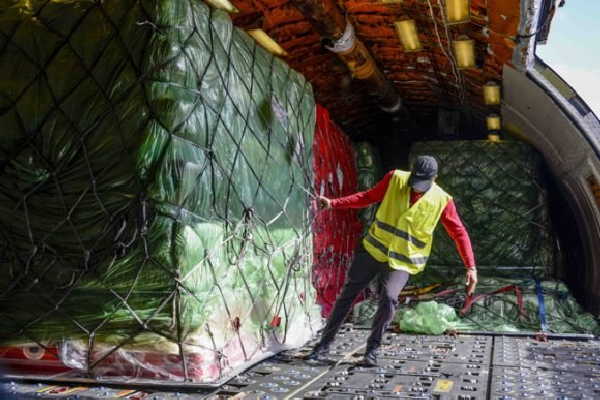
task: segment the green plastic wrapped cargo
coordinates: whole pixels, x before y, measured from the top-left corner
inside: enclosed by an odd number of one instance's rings
[[[428,154],[436,157],[440,165],[438,181],[442,187],[452,195],[460,215],[470,235],[477,264],[480,274],[489,274],[493,276],[547,276],[552,273],[555,261],[554,234],[549,216],[548,202],[541,170],[543,161],[538,152],[527,144],[514,141],[493,142],[487,141],[434,141],[415,143],[411,149],[411,160],[420,154]],[[443,280],[462,272],[462,264],[453,242],[439,223],[434,235],[434,244],[427,268],[420,278]]]
[[[246,362],[270,341],[290,343],[307,339],[316,320],[310,275],[310,228],[307,193],[311,186],[311,148],[315,121],[313,92],[308,82],[233,26],[227,13],[211,9],[201,1],[141,0],[71,1],[11,0],[0,8],[0,128],[0,327],[2,343],[36,342],[40,343],[67,338],[122,346],[170,344],[161,350],[183,353],[192,346],[217,353],[233,341],[240,341]],[[232,368],[237,361],[233,356],[227,361]]]
[[[372,188],[382,178],[383,174],[380,157],[378,152],[373,145],[368,142],[359,142],[354,145],[358,175],[358,190],[363,191]],[[366,235],[371,224],[374,219],[378,204],[364,208],[359,211],[359,218],[363,226],[361,237]]]

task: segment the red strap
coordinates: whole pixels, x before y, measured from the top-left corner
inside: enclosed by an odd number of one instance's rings
[[[523,297],[521,289],[517,286],[515,286],[515,292],[519,309],[519,318],[521,319],[525,318],[526,314],[525,313]]]
[[[434,294],[433,297],[441,297],[453,294],[458,291],[460,290],[458,289],[446,289],[444,290]]]
[[[269,325],[272,327],[279,327],[281,322],[281,317],[277,315],[276,316],[275,315]]]
[[[523,299],[522,293],[518,286],[514,285],[509,285],[496,290],[489,293],[485,293],[474,296],[472,295],[466,297],[463,307],[460,312],[461,315],[464,315],[470,311],[472,304],[486,297],[510,291],[514,291],[517,299],[517,303],[519,308],[519,319],[525,316],[524,308]]]

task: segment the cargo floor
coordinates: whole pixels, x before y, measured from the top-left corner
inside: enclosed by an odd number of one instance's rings
[[[258,364],[216,389],[194,389],[185,385],[173,391],[153,390],[123,387],[91,387],[85,384],[71,385],[56,382],[36,383],[15,379],[4,383],[4,389],[21,399],[126,399],[130,400],[207,399],[324,399],[440,399],[472,400],[487,399],[600,399],[600,342],[579,337],[577,341],[558,337],[541,342],[530,336],[488,335],[429,336],[386,333],[380,353],[378,367],[364,367],[359,364],[368,330],[346,325],[337,336],[328,361],[318,362],[303,361],[299,358],[309,347],[293,352],[285,352]]]

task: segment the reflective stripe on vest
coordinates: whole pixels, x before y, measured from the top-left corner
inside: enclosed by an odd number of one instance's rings
[[[391,257],[400,261],[417,265],[426,264],[428,257],[408,257],[402,254],[391,251],[388,251],[385,245],[381,243],[369,234],[364,238],[371,244],[383,253],[388,255],[388,257]]]
[[[380,228],[401,238],[413,243],[416,247],[421,248],[426,248],[426,243],[409,234],[409,233],[402,230],[396,228],[390,225],[378,220],[374,221]]]

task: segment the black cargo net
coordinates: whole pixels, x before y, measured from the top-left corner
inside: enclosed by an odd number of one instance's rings
[[[379,154],[375,147],[368,142],[360,142],[355,144],[354,148],[356,153],[356,157],[358,173],[358,190],[363,191],[373,188],[384,175]],[[374,220],[378,205],[374,204],[359,211],[359,217],[363,225],[361,237],[365,237],[371,224]]]
[[[439,141],[414,143],[410,159],[426,154],[436,157],[440,168],[437,182],[452,195],[460,216],[467,229],[473,247],[479,280],[476,291],[471,298],[465,295],[465,268],[454,243],[441,224],[436,228],[430,260],[422,273],[412,276],[408,286],[402,291],[399,300],[401,306],[395,318],[396,327],[403,332],[435,334],[460,331],[486,331],[505,332],[514,331],[566,333],[599,333],[600,326],[594,316],[584,311],[563,282],[556,280],[555,269],[560,258],[555,247],[556,241],[548,211],[548,202],[542,171],[542,159],[535,149],[524,143],[513,141],[492,142],[486,141]],[[371,301],[360,304],[355,311],[355,322],[367,325],[376,311],[377,303]]]
[[[456,206],[470,236],[479,269],[492,275],[538,277],[548,276],[552,273],[555,261],[554,234],[549,216],[548,201],[542,174],[542,159],[534,149],[524,143],[507,141],[499,143],[483,141],[458,141],[454,142],[423,142],[415,144],[411,151],[411,155],[430,154],[438,159],[440,167],[438,183],[453,196]],[[434,236],[434,245],[429,262],[429,266],[445,266],[456,269],[464,264],[458,255],[454,242],[439,225]]]
[[[0,11],[0,120],[2,135],[0,142],[0,328],[4,344],[35,343],[50,353],[60,351],[63,362],[95,376],[104,374],[207,382],[221,380],[231,368],[257,358],[268,350],[307,339],[317,318],[310,281],[311,257],[309,199],[312,184],[310,155],[314,125],[314,103],[309,83],[232,26],[228,16],[195,0],[145,2],[136,0],[74,1],[17,1]]]

